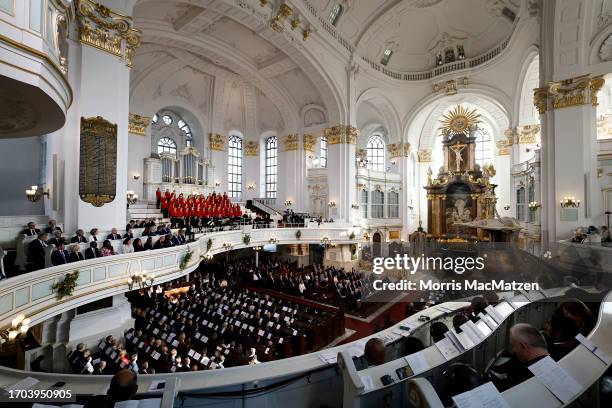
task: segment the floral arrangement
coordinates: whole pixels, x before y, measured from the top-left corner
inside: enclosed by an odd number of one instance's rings
[[[302,235],[301,230],[297,230],[295,234],[296,239],[299,240],[300,240],[301,236]]]
[[[249,234],[247,234],[243,236],[243,243],[248,246],[250,244],[251,240],[251,238]]]
[[[71,273],[66,274],[63,280],[55,283],[53,286],[53,290],[57,292],[58,300],[72,295],[75,288],[76,288],[77,282],[80,272],[76,271]]]
[[[190,251],[186,252],[179,265],[180,270],[184,270],[185,268],[188,264],[192,257],[193,253],[193,251],[189,250]]]

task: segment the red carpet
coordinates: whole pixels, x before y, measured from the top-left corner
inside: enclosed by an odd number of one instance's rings
[[[370,323],[364,322],[348,316],[345,317],[345,324],[347,329],[355,330],[355,333],[340,343],[343,344],[351,342],[370,335],[377,331],[382,330],[385,326],[385,321],[388,317],[392,325],[405,318],[405,310],[406,302],[398,302],[393,305],[374,319]]]

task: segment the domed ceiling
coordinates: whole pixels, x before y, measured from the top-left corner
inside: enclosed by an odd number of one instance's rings
[[[514,21],[520,7],[520,0],[339,0],[344,10],[336,25],[345,38],[354,43],[362,54],[378,64],[381,60],[386,48],[394,52],[386,66],[397,71],[421,71],[433,68],[436,64],[436,54],[441,53],[444,57],[444,50],[450,47],[456,50],[458,45],[463,46],[466,58],[480,55],[502,42],[511,34]],[[323,13],[329,12],[336,2],[328,0],[311,0]]]

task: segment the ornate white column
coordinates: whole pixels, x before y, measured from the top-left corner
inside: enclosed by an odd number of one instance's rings
[[[227,137],[217,133],[209,134],[210,161],[213,174],[209,176],[211,189],[217,192],[227,191],[227,185],[228,181],[227,174],[228,167],[227,166]]]
[[[410,143],[405,143],[389,144],[389,158],[392,163],[395,162],[400,175],[399,208],[399,215],[402,222],[402,228],[401,239],[407,242],[409,234],[419,225],[416,219],[416,208],[418,204],[414,196],[412,184],[412,171],[414,163],[410,157]],[[385,204],[388,208],[388,203]]]
[[[355,126],[341,124],[325,129],[325,135],[328,141],[328,171],[329,201],[336,204],[330,208],[330,215],[336,222],[355,223],[356,214],[351,209],[352,203],[359,203],[356,191],[356,142],[359,132]]]
[[[243,201],[254,199],[252,198],[262,197],[262,192],[258,191],[259,184],[260,162],[260,142],[253,140],[243,140]]]
[[[301,190],[305,179],[305,173],[301,170],[305,165],[304,154],[300,134],[296,133],[291,133],[280,138],[278,157],[277,185],[278,187],[276,204],[277,208],[284,208],[287,201],[291,202],[291,208],[296,212],[302,212],[307,210],[307,205],[302,198],[302,194]]]

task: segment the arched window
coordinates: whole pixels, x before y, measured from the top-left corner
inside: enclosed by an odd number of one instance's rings
[[[376,190],[372,192],[371,216],[373,218],[384,218],[384,192]]]
[[[187,122],[174,112],[165,110],[161,110],[152,117],[151,122],[154,126],[154,131],[162,129],[167,129],[171,130],[172,135],[168,133],[163,133],[167,136],[174,136],[175,140],[179,140],[180,147],[190,147],[193,145],[193,135],[190,127]],[[154,141],[156,136],[153,132]],[[183,136],[185,142],[183,146]]]
[[[526,205],[525,198],[526,200],[525,193],[525,187],[521,187],[517,189],[516,194],[516,218],[520,221],[524,221],[525,219],[525,213]]]
[[[178,127],[185,133],[186,141],[186,146],[188,147],[192,145],[193,139],[192,133],[189,126],[187,124],[183,119],[180,119],[177,123]]]
[[[531,180],[529,181],[528,190],[527,205],[529,205],[529,203],[535,202],[535,187],[534,182],[535,181]],[[528,222],[532,223],[535,222],[535,217],[536,213],[535,211],[530,209],[528,213],[529,217]]]
[[[336,26],[343,12],[343,6],[337,3],[332,7],[329,17],[329,21],[332,25]]]
[[[476,137],[476,145],[475,149],[476,159],[476,163],[482,167],[486,164],[492,162],[492,140],[488,129],[479,127],[475,135]]]
[[[164,115],[162,118],[163,121],[165,125],[170,125],[174,122],[173,121],[172,117],[168,115]]]
[[[388,218],[399,218],[399,193],[394,191],[392,191],[388,193]]]
[[[327,139],[324,135],[322,138],[321,136],[320,151],[320,163],[321,167],[327,167],[328,151],[327,143]]]
[[[381,171],[385,171],[385,144],[383,140],[380,135],[376,134],[371,136],[368,140],[367,147],[367,167],[372,170]]]
[[[177,152],[177,145],[175,141],[170,138],[166,137],[164,137],[159,139],[158,144],[158,154],[171,154],[175,156],[176,156]]]
[[[235,198],[240,197],[242,193],[242,139],[235,135],[229,137],[228,146],[228,192],[230,197]]]
[[[277,149],[278,141],[276,136],[272,136],[265,140],[265,190],[266,198],[277,198],[277,173],[278,165],[277,161],[278,153]]]
[[[365,220],[368,216],[368,191],[364,189],[364,190],[361,191],[361,204],[360,202],[361,210],[361,215]]]
[[[157,113],[153,116],[153,117],[151,121],[154,125],[155,124],[158,122],[159,117]]]

